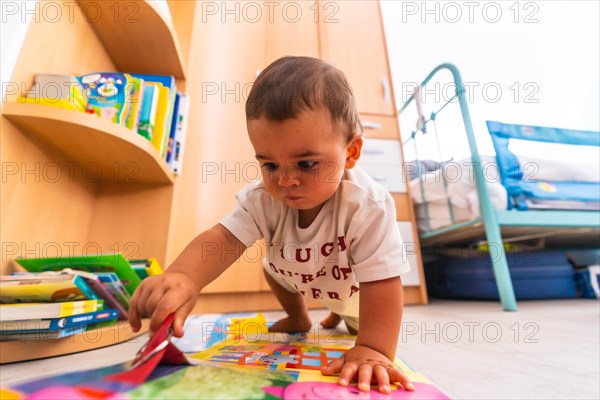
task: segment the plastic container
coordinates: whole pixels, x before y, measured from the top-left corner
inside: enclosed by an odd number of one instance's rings
[[[428,290],[429,294],[435,297],[458,299],[483,300],[499,300],[498,290],[493,273],[490,253],[472,250],[457,254],[438,254],[425,264],[425,272]],[[550,299],[573,298],[578,297],[575,282],[575,273],[564,252],[556,251],[537,251],[535,252],[525,252],[507,253],[509,268],[517,300],[536,299]]]

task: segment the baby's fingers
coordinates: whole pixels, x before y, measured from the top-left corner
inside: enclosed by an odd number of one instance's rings
[[[401,371],[394,367],[388,369],[389,378],[391,382],[399,382],[405,389],[409,391],[413,391],[414,390],[414,386],[410,381],[406,375],[401,372]]]
[[[368,392],[371,388],[371,382],[373,374],[373,366],[369,364],[362,364],[358,369],[358,389],[361,391]]]
[[[341,370],[340,375],[338,383],[343,386],[347,386],[350,382],[354,380],[358,373],[359,366],[357,362],[352,362],[348,363],[345,363]]]
[[[340,372],[344,364],[344,359],[345,358],[341,357],[332,361],[325,366],[321,368],[321,373],[326,376],[334,375],[335,374]]]
[[[184,323],[187,317],[192,310],[195,305],[195,301],[188,300],[184,305],[177,309],[174,316],[173,325],[173,335],[178,338],[184,336]]]
[[[374,380],[378,385],[380,393],[391,393],[390,384],[390,379],[385,365],[376,365],[373,369]]]
[[[131,326],[134,332],[138,332],[141,327],[141,316],[138,307],[140,303],[140,298],[142,295],[142,287],[139,287],[134,294],[130,302],[128,313],[128,319]]]

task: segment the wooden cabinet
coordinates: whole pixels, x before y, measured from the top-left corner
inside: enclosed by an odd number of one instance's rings
[[[289,55],[319,57],[319,25],[315,21],[315,16],[318,11],[319,4],[311,1],[285,1],[283,2],[277,2],[280,12],[274,11],[272,20],[266,20],[266,41],[265,58],[263,61],[264,67],[281,57]]]
[[[229,23],[223,23],[220,15],[207,15],[205,6],[198,6],[197,22],[192,43],[192,50],[190,54],[190,72],[187,81],[187,92],[194,101],[187,131],[193,133],[186,144],[183,173],[177,179],[172,220],[172,234],[169,253],[171,262],[196,235],[218,223],[236,204],[235,194],[250,182],[260,177],[260,172],[246,131],[245,100],[258,71],[264,67],[266,25],[241,18],[236,22],[235,15],[229,15]],[[253,292],[261,291],[262,285],[261,258],[255,255],[260,249],[252,247],[216,280],[204,289],[201,302],[210,304],[215,294]],[[229,249],[206,248],[207,251],[225,252]],[[224,298],[220,297],[214,303],[217,309]]]
[[[330,60],[347,74],[354,89],[367,138],[400,140],[378,1],[279,2],[271,20],[264,7],[260,20],[225,14],[222,8],[211,14],[212,7],[225,7],[224,3],[168,0],[172,23],[165,20],[153,1],[92,2],[79,0],[80,8],[117,6],[123,19],[132,4],[138,8],[133,25],[115,18],[114,9],[102,9],[111,20],[93,24],[76,8],[75,19],[32,23],[11,79],[25,89],[31,85],[35,73],[83,73],[114,70],[171,74],[178,78],[177,86],[189,95],[191,102],[182,176],[173,176],[153,148],[136,135],[88,115],[68,114],[63,110],[15,103],[4,103],[0,152],[4,164],[1,200],[3,271],[8,270],[7,261],[18,256],[48,256],[120,251],[130,258],[155,257],[167,267],[196,235],[217,223],[235,204],[235,193],[261,175],[246,130],[245,101],[256,75],[275,59],[285,55],[306,55]],[[260,246],[254,247],[203,292],[199,311],[216,311],[279,308],[262,275],[261,259],[265,251]],[[395,192],[398,220],[415,224],[409,193]],[[407,287],[407,302],[426,303],[423,281],[417,286]],[[134,45],[122,46],[124,36]],[[293,14],[298,6],[302,14]]]
[[[359,165],[389,183],[397,208],[397,217],[411,249],[419,248],[414,223],[411,198],[407,192],[399,130],[392,90],[380,9],[377,1],[322,1],[318,2],[279,2],[269,20],[265,9],[261,22],[250,24],[242,18],[236,23],[223,23],[221,19],[209,21],[203,25],[203,34],[235,41],[235,51],[230,48],[221,50],[221,62],[208,54],[204,54],[202,63],[210,65],[228,62],[236,67],[221,67],[229,70],[227,77],[215,78],[216,74],[204,77],[202,81],[226,80],[236,79],[249,83],[255,78],[250,75],[257,73],[277,58],[287,55],[301,55],[319,57],[331,62],[346,73],[355,92],[358,106],[367,137],[365,150],[395,150],[387,157],[377,154],[365,155]],[[210,148],[215,158],[229,165],[237,159],[253,162],[253,154],[244,130],[240,128],[243,123],[243,106],[226,101],[213,109],[198,112],[206,117],[202,131],[210,132]],[[254,294],[253,299],[266,308],[280,307],[270,294],[259,263],[238,262],[206,289],[202,310],[214,310],[209,303],[228,304],[231,310],[239,309],[240,305],[228,300],[226,293],[248,296]],[[198,202],[205,210],[197,210],[214,223],[233,205],[233,194],[244,185],[227,180],[217,186],[203,185],[205,193],[220,193],[218,204],[208,199]],[[410,262],[414,269],[406,284],[406,303],[426,303],[427,299],[422,272],[420,254],[411,254]],[[230,148],[220,148],[216,138],[224,138],[237,142],[236,156],[232,157]],[[248,293],[253,291],[256,279],[260,280],[258,292]],[[244,304],[259,304],[244,297]],[[281,13],[289,5],[293,13]],[[227,112],[227,120],[219,116]],[[203,105],[212,107],[209,101]]]
[[[321,1],[321,14],[319,18],[319,41],[321,58],[334,64],[346,74],[355,93],[359,112],[380,115],[395,116],[396,112],[387,58],[386,44],[379,2],[370,0],[359,0],[357,1]]]

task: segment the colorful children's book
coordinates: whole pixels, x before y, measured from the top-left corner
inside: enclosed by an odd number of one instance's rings
[[[267,331],[268,323],[261,314],[248,314],[244,317],[234,317],[230,315],[204,315],[208,320],[212,320],[211,328],[220,321],[225,323],[222,330],[222,338],[209,347],[197,344],[206,340],[206,336],[194,335],[187,338],[198,342],[195,347],[206,347],[202,352],[187,355],[191,365],[182,364],[177,357],[171,358],[171,364],[156,364],[155,354],[159,354],[178,341],[163,339],[163,335],[141,347],[139,355],[134,362],[28,382],[4,389],[3,396],[11,395],[15,399],[69,398],[88,399],[95,397],[133,399],[191,398],[265,399],[360,399],[364,398],[387,399],[424,399],[439,400],[449,398],[422,375],[413,371],[397,358],[394,364],[406,374],[415,386],[414,392],[393,384],[391,393],[383,394],[374,386],[370,392],[360,392],[354,382],[348,386],[337,385],[338,376],[323,376],[318,369],[327,362],[340,357],[354,345],[355,336],[342,335],[330,330],[316,331],[301,335],[272,334]],[[150,376],[148,369],[143,367],[152,361]],[[166,361],[161,354],[161,360]]]
[[[175,175],[180,175],[182,171],[183,157],[187,130],[189,106],[189,96],[185,94],[180,94],[178,108],[177,121],[176,119],[177,124],[173,146],[173,154],[169,164],[171,169]]]
[[[143,87],[144,87],[143,92],[142,105],[139,118],[138,133],[146,138],[146,139],[151,140],[153,136],[156,118],[156,113],[158,102],[158,91],[154,85],[144,82]]]
[[[131,75],[137,78],[142,79],[146,82],[153,82],[167,89],[166,98],[163,102],[159,98],[159,105],[157,111],[157,118],[155,128],[155,134],[152,139],[153,144],[159,151],[162,157],[166,156],[167,143],[171,129],[171,125],[173,120],[173,114],[177,90],[175,78],[173,76],[161,75],[139,74],[133,74]],[[166,105],[164,113],[164,118],[159,118],[163,113],[160,109]],[[163,89],[162,93],[165,93]]]
[[[117,301],[125,310],[128,310],[130,302],[131,296],[115,273],[96,273],[100,281],[106,289]]]
[[[153,146],[154,146],[162,157],[166,154],[165,144],[165,136],[168,136],[168,132],[165,130],[166,118],[168,118],[169,104],[169,89],[165,87],[160,83],[154,82],[148,82],[148,85],[151,85],[158,94],[158,98],[156,112],[155,123],[151,141]]]
[[[97,311],[59,318],[34,319],[17,321],[6,321],[0,322],[0,333],[4,334],[11,333],[27,333],[41,331],[52,331],[104,322],[117,319],[119,311],[115,309],[106,309]]]
[[[144,92],[144,87],[145,87],[143,79],[132,77],[130,79],[131,90],[130,103],[127,115],[125,125],[128,128],[136,132],[138,131],[141,111],[143,102]]]
[[[142,280],[148,277],[149,276],[146,270],[147,266],[147,264],[146,260],[129,260],[130,265],[131,265],[134,270]]]
[[[156,258],[148,258],[147,260],[147,264],[146,271],[149,276],[158,275],[163,273],[163,270],[158,261]]]
[[[75,110],[84,112],[88,100],[84,97],[84,90],[76,76],[69,75],[39,73],[35,75],[34,83],[21,99],[20,101],[31,104],[41,104],[54,106],[71,110]]]
[[[131,95],[130,84],[130,80],[127,74],[112,72],[104,72],[84,75],[77,78],[83,87],[87,103],[86,108],[87,112],[92,113],[118,124],[124,124]]]
[[[83,332],[87,329],[85,325],[82,325],[73,327],[50,331],[23,332],[13,333],[0,333],[0,341],[36,341],[53,340],[71,336]]]
[[[105,307],[112,309],[117,309],[119,313],[119,319],[124,320],[128,320],[128,313],[127,308],[129,304],[128,300],[123,301],[123,305],[117,298],[123,297],[129,299],[128,293],[120,282],[115,273],[105,273],[111,277],[105,279],[111,282],[116,281],[121,285],[115,291],[110,283],[103,283],[98,275],[100,275],[82,271],[74,270],[67,268],[61,271],[62,273],[70,273],[81,276],[92,290],[105,302]],[[118,295],[116,296],[111,292],[118,291]]]
[[[65,257],[53,258],[33,258],[27,259],[18,257],[15,261],[29,272],[58,271],[67,268],[95,273],[102,272],[114,272],[122,282],[129,294],[133,294],[134,290],[141,283],[140,279],[123,255],[119,253],[107,254],[84,256]]]
[[[148,258],[150,259],[129,260],[130,264],[135,271],[142,280],[149,276],[162,274],[163,271],[158,262],[155,258]]]
[[[74,301],[81,300],[92,300],[100,298],[89,286],[83,278],[73,274],[52,275],[36,274],[24,274],[22,275],[0,276],[0,303],[8,304],[13,303],[56,302]]]
[[[101,310],[103,306],[103,300],[85,300],[81,301],[53,303],[32,303],[10,304],[0,304],[0,321],[15,321],[35,319],[58,318]]]
[[[177,128],[178,112],[181,94],[177,91],[173,113],[173,120],[171,124],[167,145],[166,160],[167,164],[170,165],[173,157],[174,145]]]

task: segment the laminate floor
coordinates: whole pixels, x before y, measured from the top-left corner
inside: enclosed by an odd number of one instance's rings
[[[427,306],[406,306],[397,354],[409,366],[427,377],[452,398],[463,399],[600,399],[600,301],[579,300],[521,301],[517,312],[504,312],[497,302],[433,301]],[[5,386],[37,377],[110,365],[131,360],[147,338],[143,336],[122,344],[77,354],[0,366],[0,385]],[[311,315],[316,323],[327,314],[325,310],[312,310]],[[265,312],[266,320],[275,320],[284,314],[280,312]]]

